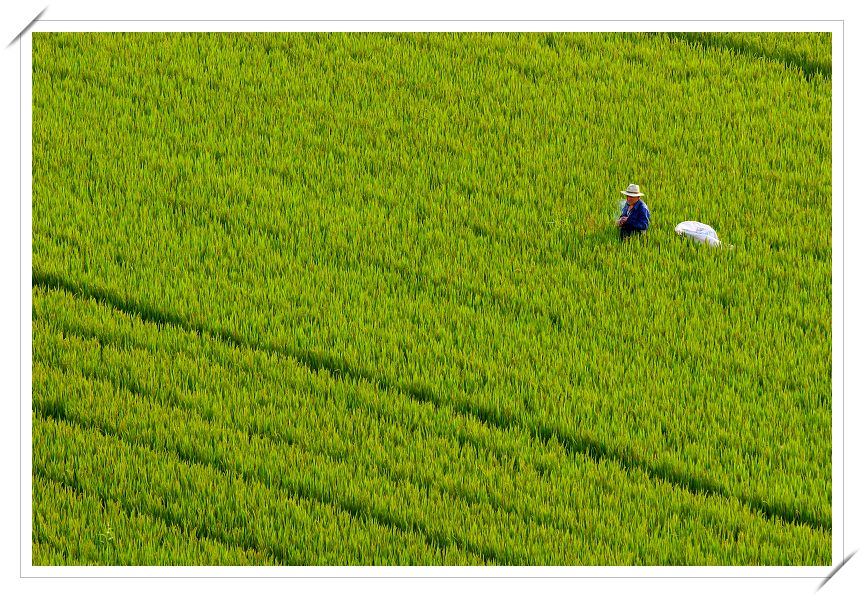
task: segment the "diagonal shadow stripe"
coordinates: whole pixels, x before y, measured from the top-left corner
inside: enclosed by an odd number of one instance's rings
[[[447,401],[447,406],[461,414],[473,417],[484,424],[505,431],[516,427],[524,429],[541,442],[557,442],[570,454],[586,456],[595,461],[611,461],[626,469],[638,469],[654,479],[675,485],[697,495],[707,494],[738,501],[768,521],[774,519],[791,524],[805,525],[818,530],[830,532],[832,523],[809,511],[790,504],[776,504],[761,496],[736,494],[710,478],[681,470],[667,464],[654,465],[642,459],[633,450],[612,448],[584,434],[577,434],[548,423],[526,424],[512,420],[505,415],[469,401]],[[221,330],[193,322],[177,314],[162,310],[154,306],[126,299],[114,291],[83,282],[75,283],[59,274],[41,272],[33,268],[32,285],[48,289],[62,290],[80,298],[97,300],[118,310],[158,325],[170,325],[187,331],[206,335],[242,349],[265,351],[291,359],[316,372],[324,371],[335,378],[352,381],[362,381],[380,388],[405,395],[419,402],[441,407],[445,402],[430,387],[418,383],[400,384],[383,379],[363,367],[350,364],[339,356],[316,350],[291,350],[271,344],[254,343],[233,332]]]
[[[676,32],[674,33],[660,33],[673,39],[677,39],[690,44],[707,50],[711,48],[727,49],[754,58],[762,58],[782,63],[788,67],[797,68],[801,70],[808,81],[813,79],[814,75],[819,74],[830,80],[832,74],[832,66],[830,62],[810,60],[800,54],[790,50],[780,50],[776,53],[767,53],[758,48],[745,43],[721,37],[713,33],[701,32]]]
[[[52,475],[35,465],[33,471],[34,477],[57,484],[73,492],[79,500],[88,497],[97,500],[104,512],[108,512],[112,508],[111,503],[116,504],[118,508],[128,516],[133,517],[138,515],[162,522],[170,530],[183,534],[185,523],[172,516],[138,509],[121,500],[109,498],[95,492],[85,490],[79,480],[74,480],[63,479],[59,476]],[[206,530],[196,527],[194,531],[194,541],[207,540],[222,547],[238,549],[245,552],[254,552],[263,557],[272,559],[276,565],[284,566],[289,565],[299,566],[303,563],[280,560],[280,557],[265,547],[261,547],[247,542],[231,543],[210,534]],[[66,549],[61,543],[51,543],[60,549]],[[188,563],[188,565],[200,565],[196,563]],[[66,563],[56,563],[62,565]]]
[[[63,422],[78,429],[93,431],[107,438],[111,438],[127,446],[140,448],[155,453],[167,453],[185,464],[209,467],[226,476],[238,475],[246,484],[260,483],[270,489],[285,491],[298,498],[318,503],[346,513],[358,522],[372,520],[383,526],[405,533],[418,533],[423,537],[423,541],[434,550],[454,548],[476,555],[487,565],[516,564],[507,561],[505,556],[498,555],[494,550],[478,546],[463,538],[452,537],[448,533],[428,528],[426,524],[416,521],[407,521],[383,510],[370,507],[355,499],[348,497],[330,497],[306,487],[302,484],[284,483],[277,486],[266,485],[264,481],[253,473],[209,459],[196,451],[155,445],[146,441],[128,438],[119,433],[116,427],[104,422],[100,425],[68,412],[62,404],[53,404],[34,410],[38,414],[57,422]],[[214,539],[246,549],[260,549],[284,561],[288,558],[284,550],[280,550],[278,546],[260,546],[256,544],[233,544],[223,536],[215,535],[202,528],[202,533]],[[177,516],[154,513],[150,513],[160,517],[173,517],[172,522],[180,526],[182,522]],[[300,565],[305,563],[285,561],[289,564]]]
[[[556,519],[538,514],[532,511],[519,509],[511,504],[491,496],[482,499],[459,489],[456,485],[441,482],[415,474],[398,472],[385,460],[375,460],[371,463],[378,467],[378,474],[396,484],[406,483],[427,493],[439,492],[450,500],[461,501],[470,506],[479,505],[490,505],[495,509],[540,525],[570,533],[578,533],[579,529]],[[160,394],[139,385],[135,381],[116,378],[108,374],[96,371],[77,371],[62,365],[47,365],[48,369],[55,369],[71,377],[80,376],[89,381],[106,383],[117,389],[158,403],[166,399]],[[224,429],[252,435],[272,443],[270,448],[296,447],[297,450],[335,460],[345,459],[340,452],[319,448],[314,448],[274,434],[271,430],[264,430],[253,422],[243,426],[216,422]],[[474,553],[492,563],[512,564],[491,549],[487,549],[466,540],[459,540],[454,546]],[[205,414],[193,407],[179,405],[169,399],[162,405],[210,421]],[[65,420],[72,420],[55,405],[46,413],[58,419],[62,414]],[[254,479],[268,486],[272,485],[264,479],[253,474]],[[105,431],[110,424],[98,421],[98,428]],[[483,448],[482,444],[468,441],[479,450]],[[111,435],[121,437],[115,428],[111,428]],[[427,534],[426,527],[416,527],[420,531]],[[369,411],[367,413],[381,416],[381,412]],[[92,426],[95,420],[88,420],[87,424]],[[311,495],[304,497],[319,500]],[[45,411],[41,406],[37,411]],[[432,539],[445,537],[440,535]]]

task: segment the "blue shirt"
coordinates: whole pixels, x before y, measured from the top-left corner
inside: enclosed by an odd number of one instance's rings
[[[628,216],[629,206],[625,205],[620,216],[627,216],[629,217],[621,228],[625,231],[643,231],[648,229],[650,218],[650,212],[646,204],[640,198],[633,206]]]

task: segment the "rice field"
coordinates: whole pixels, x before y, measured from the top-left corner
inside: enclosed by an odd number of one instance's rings
[[[47,565],[825,565],[831,563],[831,38],[829,33],[33,33],[32,563]],[[638,182],[652,213],[647,235],[620,243],[614,223],[621,189]],[[676,236],[674,226],[684,219],[708,222],[733,249],[701,247]]]

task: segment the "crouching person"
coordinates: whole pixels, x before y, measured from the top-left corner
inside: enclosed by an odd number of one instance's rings
[[[621,192],[626,198],[626,205],[623,206],[621,215],[615,224],[619,229],[619,235],[622,240],[634,234],[641,234],[649,228],[650,212],[645,202],[641,199],[644,195],[636,184],[630,184],[626,190]]]

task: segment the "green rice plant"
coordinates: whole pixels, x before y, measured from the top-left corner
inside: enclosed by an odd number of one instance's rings
[[[403,532],[376,522],[353,517],[346,512],[321,503],[291,496],[236,475],[180,456],[128,443],[92,428],[80,428],[63,421],[36,415],[34,419],[34,433],[39,439],[34,448],[34,473],[82,492],[119,502],[124,509],[143,512],[183,530],[242,551],[265,552],[281,565],[386,564],[410,562],[414,564],[482,564],[482,560],[456,549],[429,546],[417,532]],[[148,467],[147,462],[155,459],[163,464],[158,468]],[[182,564],[199,564],[193,560]]]
[[[34,165],[33,198],[34,370],[42,378],[33,408],[46,416],[61,403],[82,424],[123,439],[133,432],[82,408],[109,395],[108,410],[138,396],[135,443],[176,453],[186,433],[151,436],[147,401],[196,417],[201,433],[231,432],[217,453],[194,449],[205,464],[229,462],[247,474],[260,465],[243,457],[243,433],[301,443],[297,453],[325,460],[327,476],[356,466],[358,483],[344,496],[409,531],[415,523],[460,559],[560,564],[577,557],[552,548],[579,528],[580,500],[531,508],[543,496],[567,496],[567,487],[529,476],[522,495],[506,484],[521,457],[535,472],[577,459],[644,475],[644,483],[692,496],[706,495],[742,517],[808,534],[804,551],[710,548],[702,561],[686,546],[659,552],[660,539],[590,550],[577,561],[598,563],[617,550],[616,562],[827,562],[831,523],[831,113],[830,70],[806,71],[781,56],[790,48],[824,59],[831,42],[823,36],[744,34],[692,41],[668,34],[42,34],[34,34]],[[641,183],[652,211],[652,228],[641,242],[618,244],[607,209],[627,182]],[[737,250],[718,253],[675,238],[673,225],[689,218],[711,223]],[[590,533],[596,539],[635,525],[639,510],[631,508]],[[473,460],[495,464],[492,491],[472,471]],[[381,483],[403,492],[404,512],[372,489]],[[387,557],[402,563],[429,557],[419,546]],[[463,521],[479,518],[494,534],[461,533]],[[448,458],[469,429],[471,459]],[[338,550],[311,560],[370,562]],[[281,470],[254,487],[286,483]],[[692,541],[715,543],[703,526]],[[318,481],[316,497],[336,482]]]
[[[828,32],[761,32],[757,33],[749,32],[688,32],[672,34],[672,35],[691,42],[716,47],[724,47],[734,51],[780,61],[793,68],[799,68],[808,75],[819,74],[830,78],[832,70],[832,34]]]
[[[33,479],[33,504],[40,507],[34,515],[34,538],[33,565],[167,565],[171,564],[220,565],[274,565],[276,560],[256,551],[244,551],[184,532],[178,527],[144,513],[124,509],[118,501],[101,499],[95,495],[77,492],[67,485],[35,475]]]
[[[137,324],[125,315],[92,304],[89,309],[79,309],[76,322],[56,318],[50,325],[37,318],[38,344],[34,357],[49,368],[35,371],[34,393],[46,399],[34,408],[138,442],[143,441],[222,466],[240,467],[245,474],[262,476],[266,483],[347,505],[367,504],[376,517],[405,526],[417,525],[433,538],[453,538],[456,543],[494,557],[500,564],[591,563],[586,547],[607,541],[594,535],[598,524],[644,507],[646,500],[656,501],[656,525],[667,531],[645,543],[643,527],[616,539],[633,564],[651,562],[657,546],[664,546],[664,564],[758,562],[753,545],[727,543],[722,555],[702,556],[692,547],[672,548],[679,543],[736,528],[736,539],[748,529],[773,526],[734,502],[712,506],[726,523],[692,536],[693,519],[681,530],[670,524],[689,501],[689,494],[671,486],[657,489],[645,473],[616,483],[614,462],[599,468],[583,458],[576,468],[567,467],[574,457],[562,446],[537,445],[530,437],[496,430],[454,414],[417,413],[416,404],[389,393],[379,398],[374,389],[330,382],[287,360],[261,359],[193,335]],[[577,538],[544,546],[522,539],[528,554],[506,549],[507,542],[483,546],[496,538],[496,527],[513,521],[514,514],[524,521],[515,528],[553,528]],[[811,551],[821,541],[806,528],[785,528],[772,545],[788,543]],[[308,462],[310,450],[326,455],[327,469],[312,467],[318,482],[294,482],[294,471],[310,471],[310,465],[295,464],[298,457]],[[449,518],[466,508],[474,511],[470,518],[482,531],[466,540],[464,526],[448,527],[441,514]],[[613,491],[617,514],[589,488],[633,488],[633,499]],[[339,468],[338,460],[353,464],[354,483],[347,489],[326,470]],[[55,302],[49,313],[61,315],[60,302],[76,302],[63,293],[37,297],[34,305],[41,314],[46,299]],[[49,389],[67,380],[65,394],[50,399]],[[399,497],[399,507],[387,506],[376,493]],[[448,508],[436,516],[435,495],[445,498]],[[578,478],[589,490],[574,495],[572,484]],[[495,509],[488,521],[476,508],[483,505]],[[150,422],[158,420],[166,432],[154,432]],[[168,345],[147,347],[146,337]],[[131,347],[126,338],[142,339]],[[292,370],[299,379],[285,378]],[[627,509],[626,500],[639,501]],[[135,327],[139,334],[126,336]],[[269,454],[261,465],[253,464]]]

